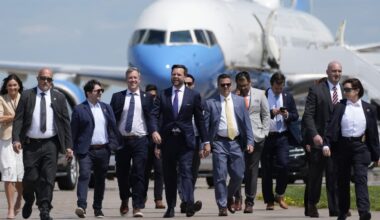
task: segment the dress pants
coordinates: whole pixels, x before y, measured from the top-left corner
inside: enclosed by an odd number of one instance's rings
[[[285,193],[288,181],[288,171],[289,155],[288,132],[281,132],[283,133],[272,135],[270,133],[265,142],[261,160],[262,164],[262,190],[265,203],[273,203],[275,199],[273,191],[273,178],[274,170],[276,167],[276,182],[275,193],[278,195],[282,195]],[[275,160],[275,168],[273,165],[274,158]]]
[[[147,159],[149,141],[147,135],[142,137],[130,138],[124,138],[124,147],[115,153],[116,167],[116,173],[118,182],[120,199],[123,201],[129,199],[132,195],[132,204],[133,208],[137,208],[142,209],[145,207],[145,167]],[[130,188],[132,189],[132,193],[130,192]],[[132,168],[131,165],[131,159],[132,161]]]
[[[77,202],[77,206],[86,209],[87,207],[87,202],[88,186],[91,176],[91,172],[93,169],[94,184],[95,182],[94,188],[93,209],[102,209],[102,203],[104,196],[105,186],[105,182],[107,174],[110,156],[111,154],[109,147],[104,147],[97,149],[89,149],[88,154],[76,154],[78,160],[79,166],[79,175],[77,187],[77,195],[78,199]]]
[[[162,200],[163,186],[163,177],[162,164],[162,160],[157,158],[156,157],[154,153],[154,149],[156,145],[152,142],[150,140],[149,145],[147,159],[145,170],[145,198],[147,198],[147,193],[149,185],[149,180],[152,168],[154,171],[154,199],[155,201],[160,200]]]
[[[23,159],[24,167],[25,171],[23,181],[23,195],[25,203],[32,204],[35,200],[35,194],[37,199],[37,204],[40,209],[43,206],[51,208],[51,204],[55,182],[55,179],[57,167],[57,161],[58,151],[57,151],[59,144],[57,136],[51,138],[45,139],[29,139],[23,148]]]
[[[227,140],[227,137],[219,140],[215,140],[213,143],[212,153],[213,165],[213,174],[215,190],[215,195],[217,206],[220,208],[227,208],[227,198],[232,198],[237,191],[240,187],[244,176],[245,164],[244,159],[244,155],[240,145],[236,140],[232,141]],[[228,188],[226,184],[227,178],[227,173],[231,177],[228,185]]]

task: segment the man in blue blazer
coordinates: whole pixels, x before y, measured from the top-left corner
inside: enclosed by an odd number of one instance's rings
[[[190,217],[194,215],[194,188],[192,182],[192,162],[195,146],[195,138],[192,120],[193,117],[203,144],[205,145],[199,151],[200,157],[207,156],[210,150],[202,109],[201,98],[199,93],[186,87],[184,81],[187,74],[187,68],[183,65],[173,65],[171,75],[172,87],[166,89],[161,92],[155,100],[152,112],[152,137],[154,142],[160,146],[156,150],[156,156],[160,156],[162,149],[162,158],[166,198],[168,207],[164,217],[167,218],[174,217],[174,207],[176,206],[177,188],[177,163],[179,172],[183,199],[187,205],[186,210],[186,216]],[[160,129],[159,124],[160,116],[162,121]]]
[[[78,217],[83,218],[86,216],[88,186],[90,179],[92,170],[93,170],[95,183],[94,192],[94,199],[93,203],[94,215],[97,217],[104,217],[102,210],[102,202],[104,194],[106,178],[111,150],[118,147],[118,143],[116,131],[116,123],[112,109],[109,105],[100,101],[103,90],[100,82],[96,80],[90,80],[84,85],[84,90],[87,100],[75,107],[72,114],[71,125],[73,144],[73,149],[79,164],[79,176],[77,188],[77,208],[75,212]]]
[[[244,98],[231,93],[231,79],[229,75],[225,74],[218,75],[218,83],[219,95],[206,101],[205,116],[206,123],[209,133],[209,137],[212,146],[213,160],[213,174],[215,190],[215,196],[219,211],[219,216],[228,216],[227,209],[233,214],[235,211],[233,201],[233,197],[241,185],[244,175],[245,167],[244,156],[244,152],[252,153],[254,150],[254,141],[253,132],[248,113],[245,106]],[[230,180],[227,188],[226,184],[227,176],[227,172],[230,176]]]

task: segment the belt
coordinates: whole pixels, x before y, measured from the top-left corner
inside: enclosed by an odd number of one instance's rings
[[[235,136],[235,138],[231,140],[229,137],[225,137],[217,135],[216,136],[214,139],[216,141],[235,141],[241,136],[239,135],[240,136]]]
[[[342,137],[342,140],[348,142],[360,142],[364,143],[365,141],[365,135],[361,135],[363,136],[355,137]]]
[[[287,134],[287,131],[282,131],[284,132],[269,132],[268,136],[281,136]]]
[[[55,136],[48,138],[30,138],[28,137],[30,143],[35,142],[40,143],[52,140],[56,138],[57,137],[55,134]]]
[[[106,147],[107,145],[108,144],[104,144],[100,145],[90,145],[90,149],[96,149],[94,150],[98,149],[101,149]]]
[[[128,136],[123,136],[123,139],[126,140],[135,140],[140,139],[144,137],[146,137],[146,135],[141,136],[135,135],[130,135]]]

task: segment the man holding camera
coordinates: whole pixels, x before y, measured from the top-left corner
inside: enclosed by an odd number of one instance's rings
[[[289,145],[289,143],[295,142],[295,144],[299,143],[299,133],[295,130],[299,128],[292,122],[297,122],[299,116],[296,107],[293,97],[290,93],[283,91],[285,83],[285,77],[282,73],[278,72],[273,74],[270,80],[271,86],[266,92],[269,104],[271,118],[270,123],[269,133],[264,145],[261,159],[262,167],[262,189],[264,201],[267,205],[266,210],[274,210],[274,202],[279,203],[280,207],[287,210],[288,206],[284,200],[284,196],[288,180]],[[273,180],[272,178],[274,167],[273,159],[276,158],[275,162],[276,166],[276,180],[275,195],[273,192]]]

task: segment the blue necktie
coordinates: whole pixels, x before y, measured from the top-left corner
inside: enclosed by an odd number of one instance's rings
[[[46,94],[42,92],[41,94],[40,92],[41,97],[40,104],[40,131],[43,133],[45,133],[46,129],[46,103],[45,96]]]
[[[130,93],[131,97],[130,99],[129,108],[128,110],[126,123],[125,130],[128,133],[130,133],[132,129],[132,126],[134,114],[135,104],[134,93]]]
[[[173,101],[173,114],[174,118],[177,118],[178,114],[178,94],[179,90],[175,90],[175,95]]]

